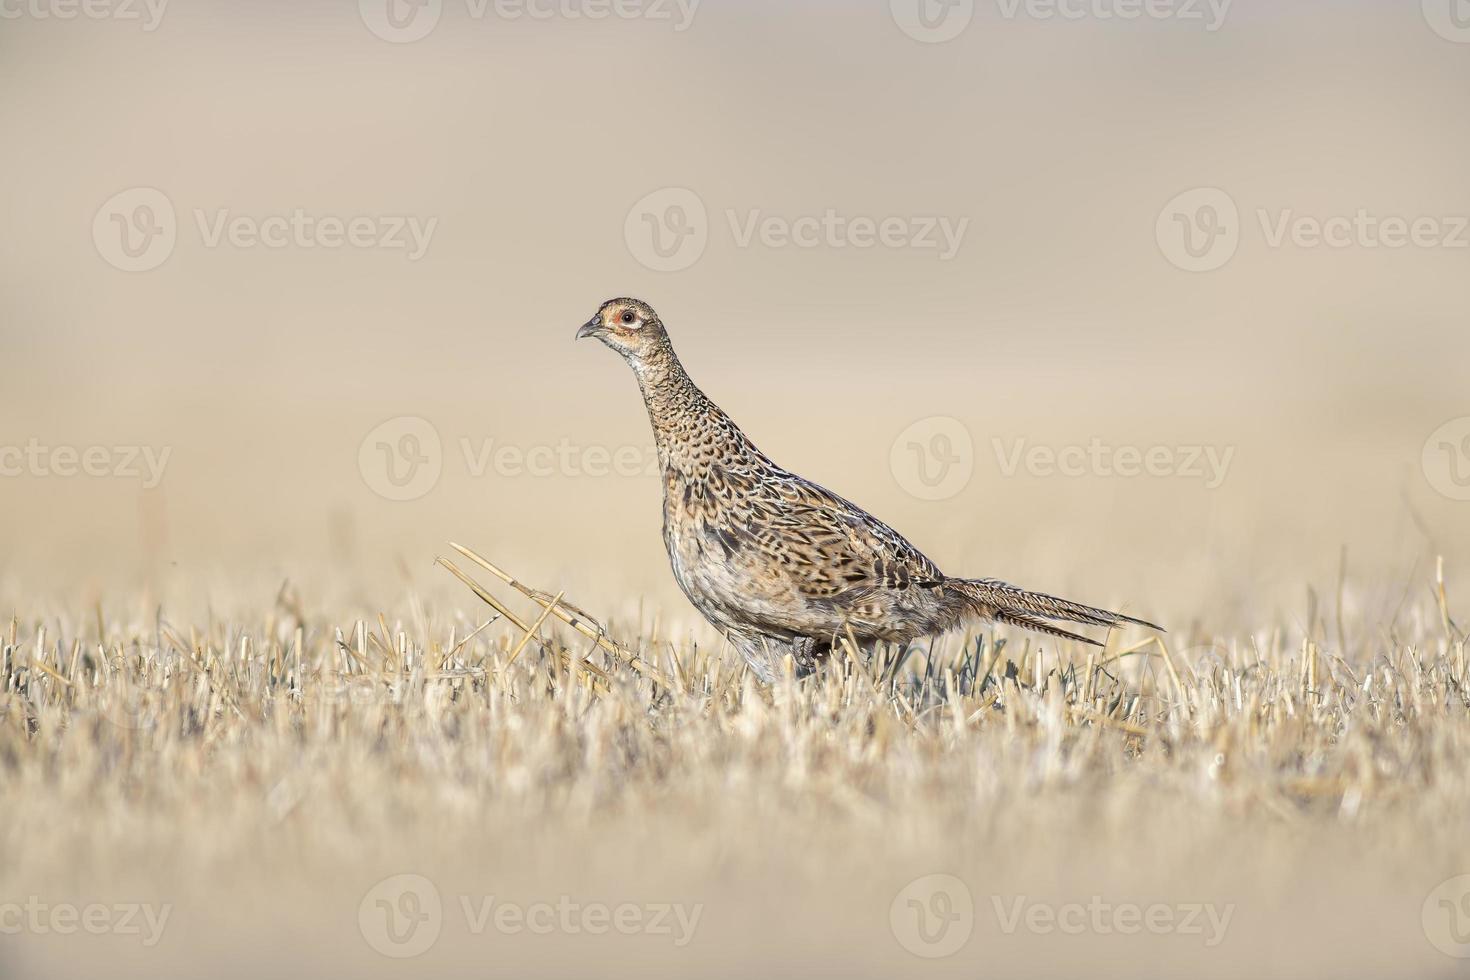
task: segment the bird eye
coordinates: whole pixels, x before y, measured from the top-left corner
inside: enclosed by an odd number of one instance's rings
[[[631,324],[635,322],[636,318],[634,313],[630,310],[625,310],[621,316],[621,321],[625,324]]]

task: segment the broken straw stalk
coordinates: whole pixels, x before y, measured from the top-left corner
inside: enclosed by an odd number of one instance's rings
[[[466,558],[483,568],[539,605],[544,612],[535,625],[525,623],[451,562],[441,557],[436,560],[469,587],[482,599],[524,633],[533,634],[549,613],[593,641],[601,648],[644,676],[666,687],[673,687],[662,671],[632,651],[609,639],[603,626],[582,610],[562,599],[526,585],[469,548],[450,541],[450,546]],[[607,673],[579,659],[577,664],[607,680]]]

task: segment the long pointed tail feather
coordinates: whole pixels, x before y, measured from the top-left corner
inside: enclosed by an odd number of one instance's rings
[[[1062,629],[1043,619],[1025,614],[1007,611],[999,611],[992,617],[996,622],[1017,626],[1031,631],[1076,641],[1084,644],[1101,647],[1102,643],[1088,637]]]
[[[1048,620],[1112,628],[1132,624],[1163,632],[1163,628],[1144,620],[1041,593],[1031,592],[998,580],[963,580],[951,579],[945,584],[956,588],[974,606],[976,612],[1004,623],[1097,645],[1097,641],[1090,640],[1054,626]]]

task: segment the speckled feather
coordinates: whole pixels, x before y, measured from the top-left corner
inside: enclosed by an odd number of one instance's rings
[[[664,486],[664,539],[677,582],[696,608],[727,636],[761,678],[772,681],[783,657],[792,656],[798,673],[811,672],[830,651],[833,640],[851,631],[861,644],[883,641],[901,642],[946,631],[968,621],[986,619],[1087,643],[1097,642],[1056,627],[1053,620],[1112,628],[1129,622],[1157,629],[1147,622],[987,579],[950,578],[902,535],[851,502],[780,467],[756,447],[721,409],[692,382],[673,350],[661,321],[648,305],[628,298],[607,302],[577,335],[597,337],[624,357],[636,374],[655,437]]]

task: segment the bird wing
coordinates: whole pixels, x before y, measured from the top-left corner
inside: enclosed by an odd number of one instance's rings
[[[800,478],[792,475],[774,482],[772,505],[753,520],[781,550],[778,560],[790,564],[792,584],[806,598],[822,600],[862,596],[888,590],[905,590],[916,585],[933,585],[945,578],[936,565],[899,533],[847,499]]]

